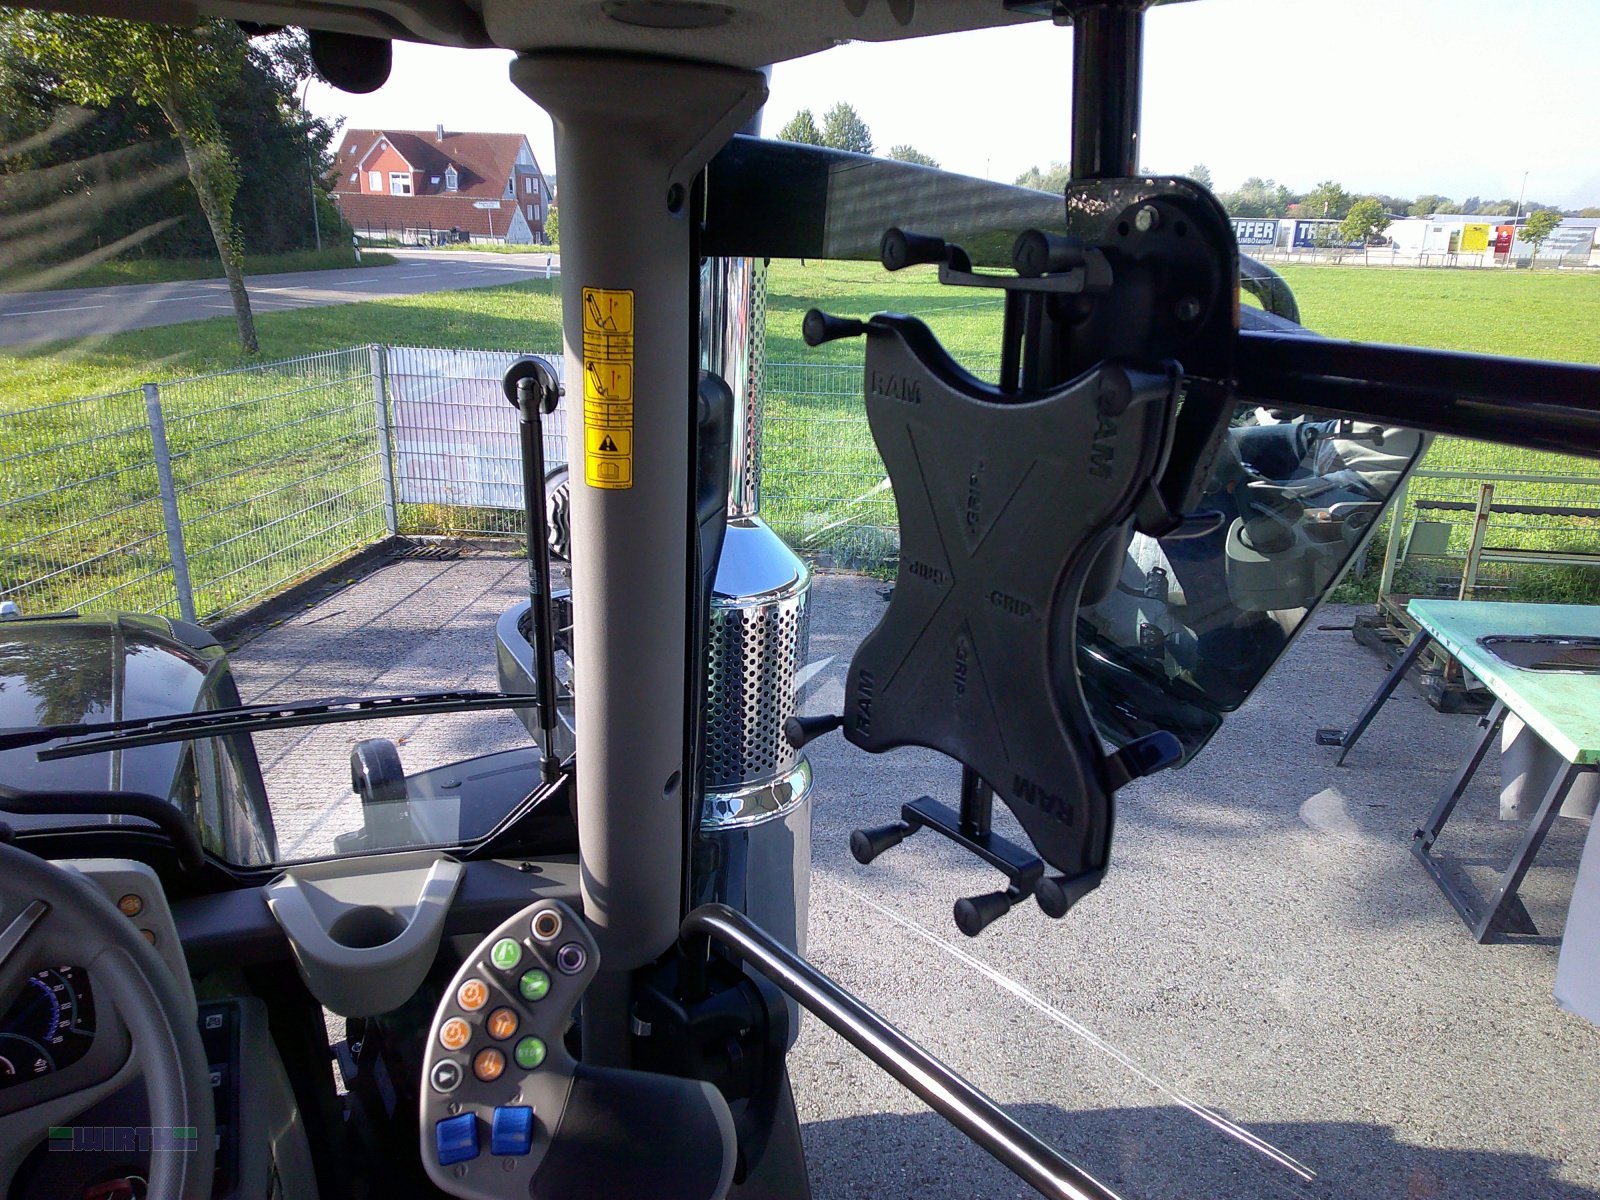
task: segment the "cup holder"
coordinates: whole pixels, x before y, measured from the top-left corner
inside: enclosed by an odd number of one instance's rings
[[[287,938],[301,976],[314,997],[328,1009],[345,1017],[368,1017],[396,1009],[415,993],[434,961],[443,931],[445,918],[461,879],[461,863],[435,851],[412,852],[308,864],[287,870],[265,887],[267,904]]]
[[[339,944],[354,949],[370,949],[385,945],[400,936],[406,928],[406,921],[390,910],[369,905],[353,908],[343,913],[333,922],[328,931],[330,937]]]

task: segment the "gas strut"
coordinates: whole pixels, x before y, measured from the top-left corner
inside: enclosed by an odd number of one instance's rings
[[[554,622],[551,604],[551,569],[549,549],[547,500],[544,484],[544,446],[542,416],[553,411],[563,391],[558,375],[546,360],[527,355],[512,362],[503,379],[504,394],[518,411],[526,519],[531,628],[542,756],[542,776],[548,783],[560,775],[560,759],[555,748],[555,732],[558,719],[554,651]]]

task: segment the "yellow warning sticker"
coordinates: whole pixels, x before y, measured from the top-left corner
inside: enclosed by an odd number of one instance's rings
[[[584,392],[586,401],[601,402],[632,402],[632,362],[587,359],[585,365]]]
[[[584,288],[582,293],[583,315],[585,478],[590,487],[624,490],[632,487],[633,439],[634,294],[632,290]]]
[[[591,425],[585,429],[586,451],[590,455],[613,456],[631,456],[632,448],[632,435],[629,431],[598,428]]]

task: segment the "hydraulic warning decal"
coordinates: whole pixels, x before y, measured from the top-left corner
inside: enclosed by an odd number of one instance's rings
[[[630,290],[583,288],[583,318],[585,475],[588,485],[608,489],[626,489],[632,487],[633,437],[634,293]]]

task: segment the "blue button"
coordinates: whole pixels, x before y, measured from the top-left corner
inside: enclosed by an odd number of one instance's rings
[[[436,1123],[436,1145],[438,1165],[445,1166],[475,1158],[479,1154],[476,1117],[471,1112],[441,1120]]]
[[[534,1110],[529,1106],[495,1107],[492,1121],[491,1152],[496,1155],[525,1155],[530,1152],[533,1133]]]

